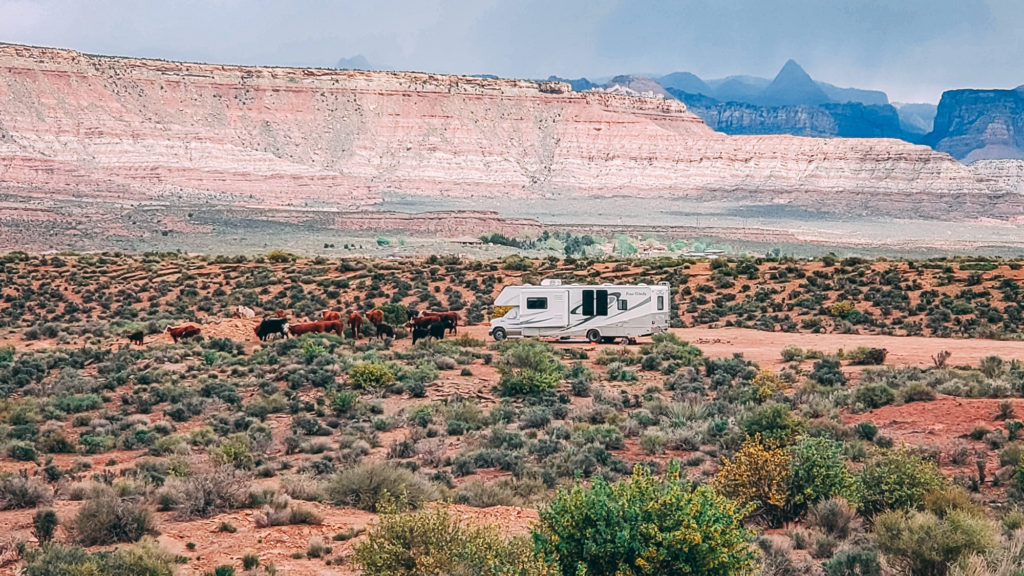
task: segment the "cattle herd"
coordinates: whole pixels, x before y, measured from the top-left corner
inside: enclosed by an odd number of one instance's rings
[[[284,310],[277,310],[275,316],[263,318],[254,330],[259,340],[266,341],[277,336],[285,338],[313,333],[333,333],[343,337],[346,324],[351,328],[354,339],[359,339],[363,320],[362,315],[357,312],[351,313],[344,320],[340,312],[328,310],[323,312],[320,320],[300,323],[290,323]],[[446,333],[456,334],[459,318],[456,312],[421,312],[404,324],[405,328],[411,331],[412,343],[425,338],[443,339]],[[385,318],[382,310],[376,309],[366,313],[366,318],[374,327],[374,337],[382,340],[395,338],[395,328],[384,322]],[[201,337],[201,328],[193,323],[177,326],[168,326],[165,331],[176,342],[185,339]],[[238,306],[233,311],[233,318],[255,318],[255,313],[250,307]],[[140,330],[127,335],[130,344],[144,345],[145,334]]]

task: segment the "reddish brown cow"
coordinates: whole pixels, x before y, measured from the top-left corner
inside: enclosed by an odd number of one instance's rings
[[[166,332],[172,337],[172,339],[175,343],[182,339],[185,339],[200,336],[202,330],[198,326],[190,324],[176,327],[167,326]]]
[[[297,336],[308,333],[335,333],[340,336],[343,336],[343,332],[344,326],[342,322],[338,321],[319,321],[299,324],[290,324],[287,329],[292,335]]]
[[[286,316],[285,312],[283,309],[280,309],[276,310],[276,316],[279,318],[285,318]]]
[[[353,312],[348,316],[347,321],[349,325],[352,328],[354,340],[359,338],[359,330],[361,326],[362,322],[362,316],[357,312]]]
[[[374,326],[379,327],[384,321],[384,312],[378,308],[367,313],[366,317]]]
[[[450,322],[449,332],[453,333],[457,333],[457,329],[459,318],[458,312],[439,312],[435,314],[442,320],[446,320]]]
[[[342,320],[340,312],[334,311],[329,310],[322,313],[322,321],[340,321]]]

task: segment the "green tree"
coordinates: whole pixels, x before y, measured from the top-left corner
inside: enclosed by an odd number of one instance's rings
[[[545,559],[555,563],[563,576],[701,575],[710,576],[740,576],[752,573],[756,567],[756,555],[751,545],[752,535],[741,523],[747,510],[708,486],[694,487],[680,477],[679,464],[673,460],[665,477],[656,479],[644,467],[635,467],[631,478],[611,484],[597,478],[588,488],[578,483],[570,489],[560,491],[549,506],[540,512],[540,519],[533,532],[534,543]]]

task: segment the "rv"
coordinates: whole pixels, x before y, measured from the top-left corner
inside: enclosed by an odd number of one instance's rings
[[[547,279],[539,285],[506,286],[495,300],[494,306],[508,309],[503,315],[491,320],[490,335],[496,340],[526,336],[569,338],[585,338],[592,342],[613,342],[617,337],[632,342],[638,337],[665,331],[669,325],[669,305],[670,291],[668,283],[628,285],[590,285],[562,284],[560,280]]]

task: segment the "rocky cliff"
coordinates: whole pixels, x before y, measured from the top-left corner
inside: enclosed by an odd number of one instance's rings
[[[956,158],[969,162],[986,159],[1005,158],[1017,159],[1024,158],[1024,85],[1014,90],[960,90],[948,91],[943,94],[935,117],[933,131],[924,138],[924,142],[943,152],[947,152]]]
[[[786,136],[729,136],[713,131],[678,101],[590,92],[576,93],[563,83],[496,80],[431,74],[239,67],[92,56],[65,50],[2,45],[0,49],[0,190],[45,198],[91,198],[115,203],[151,199],[259,205],[303,204],[348,209],[372,206],[388,191],[429,197],[473,198],[480,208],[505,208],[530,198],[620,196],[648,198],[683,197],[762,204],[788,202],[822,209],[902,213],[907,209],[938,217],[967,212],[1017,215],[1020,203],[999,180],[979,179],[969,168],[928,148],[890,139],[815,139]]]

